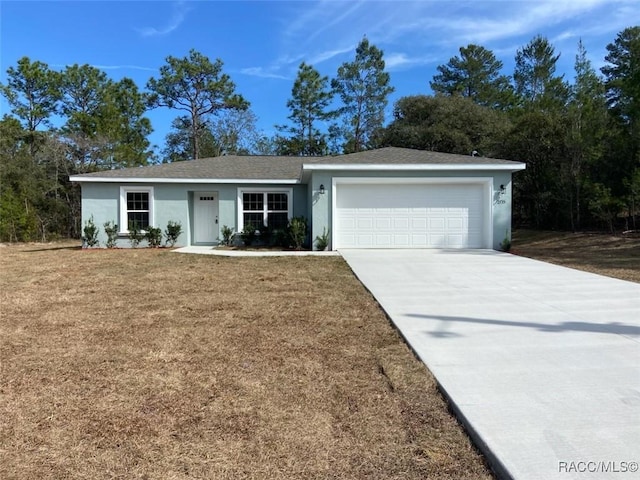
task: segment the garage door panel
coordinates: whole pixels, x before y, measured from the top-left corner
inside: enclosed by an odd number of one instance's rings
[[[401,247],[405,247],[407,248],[411,246],[411,244],[409,240],[410,239],[409,235],[403,234],[394,234],[393,237],[393,245],[397,248]]]
[[[445,218],[440,218],[434,217],[436,218],[428,218],[428,229],[432,231],[444,231],[445,229]]]
[[[410,219],[411,230],[415,232],[416,231],[426,231],[427,229],[427,218],[425,217],[415,217]]]
[[[379,231],[390,231],[392,228],[392,224],[393,220],[391,217],[387,216],[385,217],[379,217],[375,219],[375,228]]]
[[[357,242],[358,244],[363,246],[364,248],[369,247],[375,246],[374,241],[374,236],[370,234],[360,234],[356,236]]]
[[[448,245],[452,248],[461,248],[465,246],[465,239],[463,235],[461,234],[448,234],[447,237],[446,241]]]
[[[451,217],[446,219],[447,226],[447,230],[451,231],[452,230],[462,230],[464,227],[466,223],[463,218],[451,218]]]
[[[392,240],[392,235],[387,233],[380,233],[375,236],[376,247],[377,246],[381,248],[387,248],[393,245]]]
[[[339,217],[338,221],[338,225],[337,225],[340,231],[345,232],[354,231],[356,226],[356,219],[353,217],[341,216],[343,217]]]
[[[411,237],[411,246],[418,248],[425,248],[429,246],[428,242],[428,238],[426,233],[422,233],[424,234],[412,234]]]
[[[364,216],[362,217],[358,217],[356,220],[356,227],[359,231],[366,230],[372,230],[373,228],[374,222],[374,218],[370,216]]]
[[[399,216],[393,219],[393,221],[394,229],[399,230],[408,230],[409,228],[409,218],[405,216],[406,217],[401,217]]]
[[[430,246],[434,248],[445,248],[447,247],[446,236],[445,234],[437,234],[433,233],[428,235],[428,246]]]
[[[335,244],[339,248],[483,248],[485,228],[484,201],[484,185],[475,183],[455,184],[339,184],[336,188],[336,231]]]

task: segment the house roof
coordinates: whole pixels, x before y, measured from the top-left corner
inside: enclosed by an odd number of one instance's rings
[[[293,156],[239,156],[233,155],[156,165],[97,172],[71,176],[69,180],[77,182],[166,182],[195,183],[204,181],[218,183],[263,183],[267,182],[280,183],[299,183],[305,171],[320,170],[389,170],[405,169],[410,170],[467,170],[478,169],[519,171],[524,168],[524,164],[507,160],[451,154],[394,147],[386,148],[336,156],[311,157]]]
[[[226,180],[265,180],[269,179],[286,180],[297,180],[300,176],[303,157],[274,156],[238,156],[232,155],[155,165],[96,172],[73,176],[71,181],[90,181],[95,178],[130,179],[172,179],[195,180],[207,179]]]
[[[455,154],[395,147],[386,147],[383,148],[336,156],[318,157],[318,160],[307,160],[304,164],[333,164],[337,165],[352,164],[360,165],[364,164],[381,165],[385,164],[392,165],[414,165],[418,164],[445,165],[493,165],[500,164],[513,166],[517,166],[520,162],[476,156]]]

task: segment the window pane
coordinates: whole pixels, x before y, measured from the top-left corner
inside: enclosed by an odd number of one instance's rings
[[[149,210],[149,192],[127,192],[127,210]]]
[[[278,210],[282,211],[282,210],[286,211],[288,207],[287,197],[287,193],[268,193],[268,211]]]
[[[258,210],[262,211],[264,207],[264,193],[243,193],[243,210],[246,211],[258,211]]]
[[[287,227],[288,221],[288,216],[286,212],[280,213],[268,213],[268,224],[271,229],[283,229]]]
[[[128,226],[137,225],[139,229],[146,229],[149,225],[149,212],[128,212]]]
[[[243,222],[245,227],[250,224],[253,224],[258,230],[263,228],[263,213],[246,213],[246,211],[243,215]]]

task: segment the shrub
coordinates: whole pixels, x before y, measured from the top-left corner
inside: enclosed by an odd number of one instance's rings
[[[107,237],[106,248],[112,248],[116,247],[117,243],[118,225],[116,225],[114,221],[110,221],[103,224],[105,233]]]
[[[246,225],[240,235],[243,241],[244,245],[248,247],[252,245],[256,238],[256,227],[252,223],[248,223],[250,224]]]
[[[272,241],[273,234],[274,230],[271,226],[267,225],[268,226],[263,226],[259,231],[259,238],[260,242],[264,245],[272,245],[271,241]]]
[[[301,249],[305,241],[307,230],[307,222],[306,218],[302,217],[295,217],[290,220],[288,227],[288,231],[292,246],[297,250]]]
[[[323,251],[327,249],[329,244],[329,232],[325,227],[322,234],[316,237],[315,242],[316,242],[316,246],[318,250]]]
[[[148,226],[144,237],[147,241],[150,248],[156,248],[160,247],[162,240],[162,231],[159,227]]]
[[[139,244],[144,237],[136,221],[129,224],[129,239],[132,248],[138,248]]]
[[[223,225],[221,229],[222,239],[222,244],[226,246],[230,246],[232,242],[234,231],[234,229],[225,225]]]
[[[503,240],[500,245],[502,251],[507,252],[509,252],[511,248],[511,240],[509,236],[508,229],[505,234],[505,238]]]
[[[93,215],[85,223],[83,230],[84,236],[84,240],[88,247],[93,247],[99,245],[98,236],[98,227],[95,225]]]
[[[174,247],[180,235],[181,235],[182,231],[181,223],[170,220],[167,225],[166,229],[164,233],[166,240],[165,244]]]
[[[286,229],[273,229],[271,233],[271,245],[280,247],[285,248],[289,246],[289,237],[288,233]]]

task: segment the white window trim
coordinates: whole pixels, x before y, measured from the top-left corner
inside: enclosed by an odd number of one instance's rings
[[[127,205],[127,193],[149,193],[149,223],[151,226],[155,226],[154,211],[154,187],[150,186],[121,186],[120,188],[119,229],[119,234],[129,234],[128,226]]]
[[[292,207],[293,205],[293,188],[244,188],[240,187],[237,191],[237,218],[238,232],[242,232],[244,228],[244,224],[243,193],[283,193],[287,194],[287,217],[289,221],[292,217],[293,211]],[[268,205],[265,200],[264,209],[266,213]],[[252,212],[256,214],[256,211]]]

